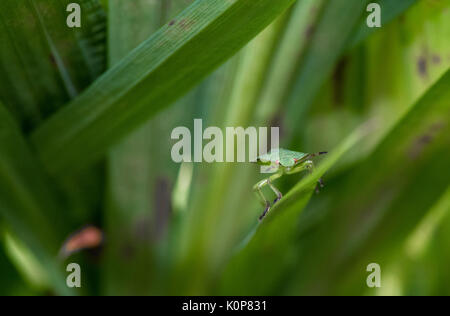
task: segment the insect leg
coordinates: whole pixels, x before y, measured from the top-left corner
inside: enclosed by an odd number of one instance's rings
[[[278,201],[282,196],[281,192],[272,185],[271,182],[278,178],[282,176],[282,172],[278,172],[267,178],[263,180],[254,185],[253,189],[258,195],[265,209],[261,216],[260,215],[259,220],[262,220],[266,215],[270,209],[271,205],[270,203],[264,196],[261,189],[263,186],[267,185],[276,193],[277,197],[274,202],[274,203]]]
[[[322,179],[323,178],[319,178],[318,182],[319,182],[320,187],[323,188],[324,187],[324,183]]]
[[[269,187],[274,191],[274,192],[277,196],[277,197],[274,201],[273,203],[275,204],[277,202],[282,198],[282,194],[271,182],[269,177],[268,182]]]
[[[268,207],[270,207],[270,203],[266,198],[262,192],[261,188],[266,185],[267,185],[269,179],[268,178],[258,182],[258,183],[253,186],[253,190],[258,196],[259,200],[260,200],[262,205],[267,208]]]
[[[266,215],[270,209],[270,202],[267,207],[266,207],[264,211],[259,217],[259,221],[261,221]]]

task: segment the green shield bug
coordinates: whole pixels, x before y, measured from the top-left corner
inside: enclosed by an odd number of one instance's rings
[[[265,210],[259,218],[261,221],[266,215],[272,206],[282,198],[282,193],[271,183],[275,180],[286,174],[294,174],[306,170],[312,173],[314,166],[313,161],[310,159],[319,155],[325,154],[328,152],[308,153],[297,152],[279,148],[271,150],[270,152],[257,157],[256,163],[262,167],[262,173],[274,173],[271,176],[258,182],[253,188],[254,192],[256,192]],[[265,197],[262,192],[261,188],[267,185],[270,187],[277,196],[272,205]],[[323,183],[321,179],[319,179],[319,183],[320,187],[323,187]]]

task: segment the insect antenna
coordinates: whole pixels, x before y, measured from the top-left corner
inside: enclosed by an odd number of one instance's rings
[[[327,152],[318,152],[316,153],[310,154],[310,157],[313,157],[325,154],[329,153]]]

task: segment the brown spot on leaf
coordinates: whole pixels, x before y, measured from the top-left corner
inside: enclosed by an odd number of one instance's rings
[[[50,54],[49,57],[49,59],[52,65],[55,66],[56,66],[56,60],[53,54]]]
[[[169,22],[169,26],[170,26],[174,25],[176,21],[174,20],[173,20]]]
[[[436,122],[429,127],[426,132],[418,136],[414,141],[408,152],[408,156],[412,159],[417,159],[423,152],[427,146],[428,145],[434,140],[437,134],[441,131],[445,124],[444,122],[440,121],[441,122]]]
[[[184,30],[189,30],[194,23],[194,20],[188,19],[182,19],[181,21],[180,19],[179,26]]]
[[[315,30],[315,26],[311,24],[311,25],[308,26],[305,32],[305,35],[307,39],[311,39],[313,35]]]
[[[437,64],[436,65],[441,63],[441,57],[438,55],[434,55],[433,54],[432,59],[433,64]]]
[[[428,69],[427,60],[424,56],[420,56],[417,61],[417,69],[418,71],[420,76],[425,77],[426,77],[428,73]]]
[[[155,203],[155,207],[154,236],[155,239],[158,240],[163,237],[167,229],[169,223],[170,217],[172,211],[171,198],[171,186],[168,179],[164,177],[159,177],[156,182],[155,189],[155,195],[154,199]]]
[[[344,96],[344,83],[348,60],[345,56],[339,62],[336,67],[333,77],[333,87],[334,105],[339,105],[343,102]]]

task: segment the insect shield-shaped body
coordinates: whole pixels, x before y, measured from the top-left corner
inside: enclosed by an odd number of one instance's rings
[[[257,183],[252,189],[257,193],[260,200],[265,209],[263,213],[259,218],[261,220],[265,217],[271,206],[271,204],[264,196],[261,189],[264,186],[268,185],[277,196],[272,205],[274,204],[282,198],[282,193],[271,183],[285,174],[294,174],[306,170],[312,173],[314,165],[310,159],[321,154],[326,154],[326,152],[310,153],[305,153],[283,149],[272,149],[269,153],[257,157],[256,163],[262,166],[261,171],[263,173],[272,173],[271,176]],[[323,187],[322,179],[319,179],[320,186]]]
[[[257,164],[264,166],[270,166],[274,169],[282,168],[289,169],[306,160],[307,160],[310,154],[306,153],[299,152],[287,150],[280,148],[278,149],[274,149],[267,153],[258,157],[257,158]]]

